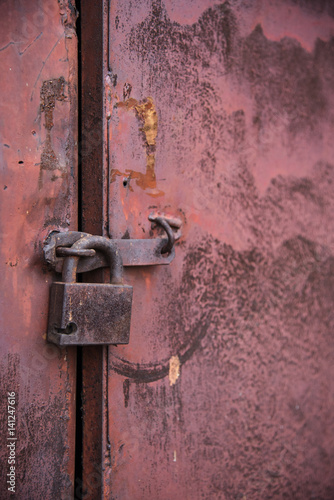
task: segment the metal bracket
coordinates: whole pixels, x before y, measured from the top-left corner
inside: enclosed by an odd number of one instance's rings
[[[161,253],[168,244],[169,240],[165,238],[156,238],[154,239],[114,239],[112,240],[121,254],[124,266],[141,266],[164,265],[170,264],[176,255],[174,246],[169,253]],[[86,233],[72,231],[70,232],[61,232],[53,231],[48,236],[44,243],[44,255],[45,259],[55,271],[61,273],[65,256],[68,253],[67,248],[71,247],[79,239],[90,235]],[[102,267],[106,267],[109,265],[105,256],[102,252],[94,251],[95,254],[89,253],[79,260],[78,269],[79,273],[90,271]]]

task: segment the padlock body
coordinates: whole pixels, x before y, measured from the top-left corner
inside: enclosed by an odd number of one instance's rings
[[[123,285],[82,283],[72,283],[54,282],[51,287],[47,340],[61,346],[81,345],[127,344],[129,342],[132,299],[133,290],[131,286]]]

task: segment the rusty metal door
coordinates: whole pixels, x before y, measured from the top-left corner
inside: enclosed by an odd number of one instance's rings
[[[127,269],[127,280],[134,288],[130,345],[83,351],[83,466],[84,498],[143,499],[196,499],[333,498],[333,310],[333,156],[334,12],[330,2],[283,1],[228,2],[159,0],[91,2],[81,1],[82,72],[84,136],[96,127],[97,139],[83,157],[83,229],[118,238],[154,238],[159,234],[147,218],[154,212],[182,221],[181,236],[176,245],[176,259],[168,266]],[[103,429],[100,440],[97,420]]]
[[[45,265],[42,248],[44,239],[49,231],[75,229],[77,224],[77,41],[75,29],[76,12],[69,1],[1,1],[0,31],[1,91],[1,195],[0,199],[1,249],[0,345],[1,468],[0,497],[28,499],[47,498],[73,499],[75,478],[76,348],[62,350],[45,342],[49,288],[54,275]]]
[[[79,22],[73,1],[21,1],[3,2],[0,22],[2,167],[1,228],[2,239],[1,362],[1,499],[15,493],[18,498],[151,500],[190,499],[333,499],[334,493],[333,392],[333,310],[334,282],[333,237],[334,11],[330,1],[285,0],[276,4],[270,1],[152,0],[81,0],[78,4]],[[155,238],[162,233],[147,220],[152,213],[166,216],[177,225],[176,257],[169,265],[126,268],[126,282],[134,286],[130,345],[59,349],[45,342],[49,286],[55,275],[43,263],[42,244],[49,231],[76,229],[113,238]],[[105,281],[104,270],[84,275],[86,281]],[[79,37],[79,77],[77,81],[77,30]]]

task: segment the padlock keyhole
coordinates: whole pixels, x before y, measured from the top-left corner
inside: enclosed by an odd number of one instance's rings
[[[61,328],[55,327],[55,331],[58,333],[62,334],[66,334],[69,335],[77,332],[77,326],[75,323],[71,322],[69,323],[68,323],[65,329],[63,328]]]

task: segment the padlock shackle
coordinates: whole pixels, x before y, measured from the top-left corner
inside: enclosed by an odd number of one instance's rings
[[[71,248],[76,249],[93,249],[101,251],[107,255],[110,268],[110,283],[115,284],[123,284],[123,264],[121,255],[115,246],[112,240],[101,236],[85,236],[74,243]],[[71,257],[64,258],[64,262],[62,272],[62,281],[68,283],[76,282],[77,269],[79,261],[79,257]]]

